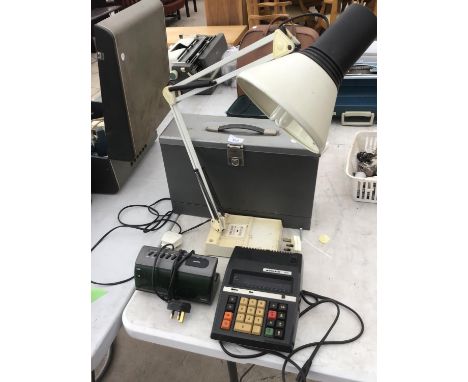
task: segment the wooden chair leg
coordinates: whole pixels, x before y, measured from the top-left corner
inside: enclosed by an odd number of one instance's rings
[[[179,21],[181,18],[180,10],[178,8],[177,12],[176,10],[177,18]]]
[[[330,18],[330,24],[332,24],[336,19],[339,12],[339,7],[340,9],[341,4],[339,4],[339,0],[332,0],[332,4]]]
[[[190,17],[189,5],[188,0],[185,0],[185,4],[186,16],[189,17]]]
[[[197,12],[197,7],[196,0],[193,0],[194,10],[194,12]]]

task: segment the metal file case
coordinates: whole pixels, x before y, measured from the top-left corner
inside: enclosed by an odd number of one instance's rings
[[[214,116],[192,115],[188,114],[184,117],[196,150],[208,180],[222,210],[228,213],[278,219],[282,219],[284,227],[309,229],[312,212],[319,157],[291,139],[285,132],[277,129],[273,122],[266,120]],[[173,209],[177,213],[208,217],[209,214],[174,120],[159,137]],[[277,130],[277,135],[270,136],[239,129],[230,129],[225,132],[206,131],[208,127],[234,124],[249,125]]]

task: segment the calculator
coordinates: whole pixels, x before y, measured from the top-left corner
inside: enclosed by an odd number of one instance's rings
[[[301,253],[280,252],[240,247],[235,247],[227,266],[219,297],[211,334],[211,338],[218,340],[254,347],[259,349],[289,352],[293,350],[299,315],[299,308],[301,284],[302,258]]]

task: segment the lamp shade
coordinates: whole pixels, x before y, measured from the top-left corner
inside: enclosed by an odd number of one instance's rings
[[[348,7],[331,27],[309,48],[245,70],[237,78],[239,86],[258,108],[281,128],[312,152],[321,153],[325,147],[337,94],[343,76],[376,38],[377,30],[377,21],[373,13],[366,7],[355,4]]]

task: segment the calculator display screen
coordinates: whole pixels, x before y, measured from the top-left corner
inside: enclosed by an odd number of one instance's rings
[[[291,277],[280,275],[266,275],[242,271],[232,271],[231,276],[230,285],[234,287],[257,290],[262,291],[283,294],[288,294],[292,293],[293,287],[293,281]]]

